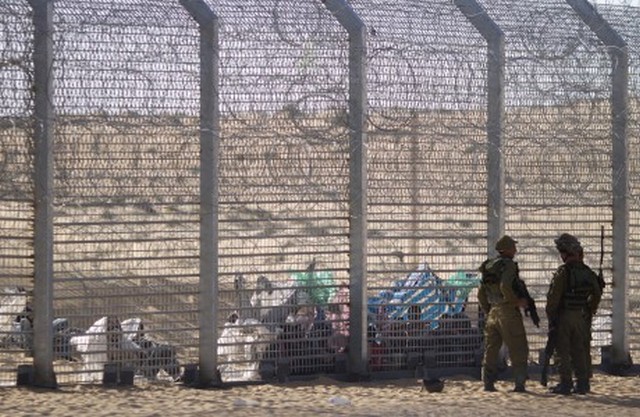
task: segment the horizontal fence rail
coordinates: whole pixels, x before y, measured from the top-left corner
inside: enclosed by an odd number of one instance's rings
[[[143,381],[182,381],[206,386],[324,374],[422,375],[424,371],[466,370],[478,376],[482,359],[484,318],[477,301],[480,263],[495,254],[494,243],[505,232],[518,240],[518,265],[543,319],[539,328],[525,317],[532,366],[539,365],[548,330],[544,309],[551,275],[561,262],[552,239],[565,232],[577,235],[585,249],[585,263],[603,272],[607,286],[592,327],[593,363],[625,367],[640,360],[640,199],[638,190],[640,3],[567,0],[434,0],[429,2],[369,0],[174,0],[5,0],[0,6],[0,302],[0,386],[94,383],[128,385]]]

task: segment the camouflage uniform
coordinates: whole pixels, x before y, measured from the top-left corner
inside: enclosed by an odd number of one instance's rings
[[[515,295],[514,286],[518,277],[518,270],[517,265],[510,256],[504,256],[502,249],[512,246],[515,255],[515,241],[506,235],[497,242],[496,248],[502,255],[486,261],[481,265],[480,270],[483,275],[483,281],[479,288],[478,297],[481,308],[487,317],[484,330],[484,338],[485,348],[482,367],[482,377],[486,391],[495,391],[494,383],[497,378],[498,370],[499,352],[503,342],[508,348],[516,386],[515,391],[524,391],[524,387],[527,376],[528,344],[520,308],[522,301]]]
[[[591,318],[595,313],[601,298],[601,291],[596,274],[586,265],[582,262],[580,254],[583,250],[578,240],[569,234],[562,234],[555,242],[564,262],[554,273],[547,297],[546,312],[551,326],[556,326],[557,332],[557,342],[556,349],[558,356],[558,369],[560,377],[560,384],[554,388],[551,392],[563,394],[570,394],[573,388],[572,374],[574,373],[577,381],[575,391],[582,394],[589,392],[590,364],[590,358],[589,351],[591,332],[590,326]]]

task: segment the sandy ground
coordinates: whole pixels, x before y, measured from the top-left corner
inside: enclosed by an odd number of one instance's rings
[[[511,393],[512,384],[507,381],[498,382],[499,393],[484,393],[480,381],[464,376],[446,378],[444,392],[430,393],[421,390],[421,382],[416,379],[409,379],[348,383],[322,378],[301,382],[292,382],[263,385],[235,386],[223,389],[196,389],[177,384],[136,385],[132,388],[105,388],[98,386],[82,386],[62,387],[56,391],[21,387],[0,389],[0,416],[7,416],[161,416],[210,416],[214,415],[237,416],[496,416],[582,416],[615,417],[640,415],[640,375],[618,377],[597,373],[592,384],[592,393],[584,396],[575,395],[564,397],[551,394],[534,379],[527,386],[529,393]]]

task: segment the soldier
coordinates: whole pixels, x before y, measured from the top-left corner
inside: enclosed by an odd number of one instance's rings
[[[593,315],[590,314],[585,317],[587,325],[588,330],[588,336],[585,341],[585,346],[586,360],[589,380],[593,377],[592,358],[591,353],[592,331],[592,323]],[[581,262],[584,262],[584,251],[581,246],[578,254]],[[604,288],[599,281],[600,294],[602,294]],[[587,393],[590,391],[590,385],[588,385]]]
[[[517,252],[516,241],[509,236],[505,235],[497,241],[495,248],[500,255],[483,262],[479,269],[482,274],[482,281],[479,288],[478,297],[481,308],[487,318],[484,330],[484,338],[485,348],[482,366],[482,376],[485,391],[496,391],[495,384],[498,372],[499,351],[503,343],[507,346],[510,355],[515,383],[514,392],[524,392],[527,375],[528,346],[521,308],[526,308],[528,304],[526,298],[519,298],[514,291],[518,278],[518,265],[512,260]]]
[[[558,357],[558,369],[560,377],[560,383],[550,391],[557,394],[570,395],[574,389],[572,377],[574,373],[576,380],[575,392],[579,394],[586,394],[590,389],[589,377],[590,378],[588,349],[591,331],[590,326],[591,318],[596,311],[602,295],[597,276],[582,260],[583,247],[575,236],[565,233],[554,240],[563,262],[554,273],[547,297],[546,311],[550,326],[556,326],[557,332],[557,341],[556,350]]]

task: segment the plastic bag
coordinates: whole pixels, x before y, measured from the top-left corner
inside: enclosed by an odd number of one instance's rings
[[[301,272],[291,274],[291,278],[296,282],[297,286],[304,290],[311,298],[314,303],[318,305],[325,305],[337,291],[336,286],[334,282],[333,275],[330,271],[315,271],[311,272]]]

